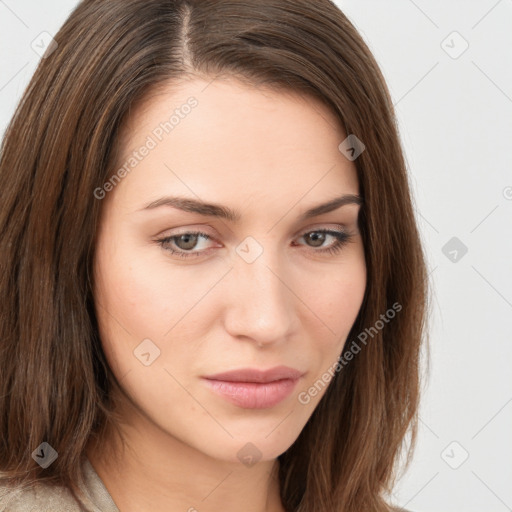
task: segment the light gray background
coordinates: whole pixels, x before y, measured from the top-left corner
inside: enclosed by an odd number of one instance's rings
[[[414,462],[395,490],[397,503],[416,512],[450,511],[481,512],[503,512],[512,510],[512,332],[512,165],[512,0],[451,1],[403,0],[345,0],[337,3],[365,38],[380,65],[393,96],[414,191],[418,221],[429,257],[430,281],[434,289],[431,330],[432,362],[430,379],[425,382],[421,411],[421,428]],[[73,0],[31,1],[0,0],[0,136],[3,132],[40,58],[30,45],[45,31],[54,35],[77,3]],[[461,244],[468,248],[462,256]]]

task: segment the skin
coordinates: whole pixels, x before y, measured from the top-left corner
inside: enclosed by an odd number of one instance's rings
[[[90,442],[87,455],[121,511],[210,511],[283,512],[279,494],[277,457],[293,445],[328,386],[304,405],[298,401],[299,393],[311,387],[338,359],[361,306],[366,285],[366,269],[363,243],[357,224],[359,205],[349,204],[306,221],[298,220],[303,211],[343,194],[360,194],[355,166],[337,148],[346,137],[330,110],[315,99],[248,86],[229,78],[206,81],[195,78],[153,94],[135,109],[124,127],[122,162],[144,144],[149,134],[192,95],[199,104],[107,194],[103,201],[94,265],[96,311],[105,355],[126,396],[114,397],[123,420],[121,427],[129,448],[118,458],[107,457]],[[283,364],[305,372],[291,395],[271,409],[247,409],[232,404],[210,390],[200,377],[243,367],[266,369]],[[224,205],[241,212],[238,223],[163,206],[141,212],[145,205],[166,195],[178,195]],[[320,253],[337,242],[331,234],[317,244],[302,235],[322,228],[346,232],[352,236],[337,254]],[[160,349],[160,355],[147,367],[134,356],[134,349],[147,337]],[[163,247],[154,240],[196,230],[207,232],[209,240],[198,236],[196,245],[176,242]],[[250,264],[235,251],[248,236],[252,237],[264,252]],[[243,465],[236,453],[249,442],[262,454],[256,465]],[[204,251],[200,257],[184,259],[169,253],[169,246],[178,251]]]

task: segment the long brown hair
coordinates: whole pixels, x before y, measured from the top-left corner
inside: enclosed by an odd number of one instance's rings
[[[329,0],[83,0],[55,36],[57,45],[40,63],[6,131],[0,154],[0,360],[0,468],[6,483],[21,485],[37,481],[63,485],[76,494],[86,442],[117,421],[110,398],[117,383],[102,352],[94,309],[92,273],[96,235],[102,204],[93,193],[113,175],[120,148],[119,133],[131,109],[157,87],[194,75],[211,79],[224,75],[237,78],[252,86],[267,86],[279,91],[296,91],[323,101],[333,111],[347,135],[355,135],[366,147],[355,161],[363,202],[358,222],[364,241],[368,278],[363,304],[346,342],[369,338],[360,353],[338,371],[296,442],[278,458],[281,498],[287,512],[389,510],[385,495],[392,491],[408,433],[407,467],[416,442],[418,404],[421,385],[420,355],[428,312],[426,263],[415,220],[408,177],[391,98],[374,57],[348,18]],[[47,442],[59,453],[55,462],[43,470],[30,455],[41,442]],[[381,327],[374,327],[391,308],[397,313]]]

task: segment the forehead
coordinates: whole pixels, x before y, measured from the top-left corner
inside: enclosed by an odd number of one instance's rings
[[[288,203],[302,200],[307,205],[345,193],[357,194],[359,190],[354,163],[345,158],[338,148],[346,136],[336,116],[319,100],[291,92],[279,92],[265,88],[250,87],[233,79],[212,80],[195,79],[165,87],[151,93],[130,113],[121,133],[121,157],[117,163],[119,167],[125,165],[129,172],[116,187],[115,195],[130,206],[137,208],[165,194],[206,199],[243,209],[251,203],[270,208],[277,200]]]

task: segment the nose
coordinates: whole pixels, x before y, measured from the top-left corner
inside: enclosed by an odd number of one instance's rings
[[[229,274],[224,290],[226,299],[225,306],[225,323],[224,327],[229,334],[236,338],[247,338],[253,341],[260,347],[284,343],[290,336],[297,324],[298,319],[294,308],[298,300],[292,291],[293,286],[287,282],[291,280],[291,273],[286,271],[268,251],[264,251],[254,262],[248,263],[241,258],[236,258],[233,269]]]

